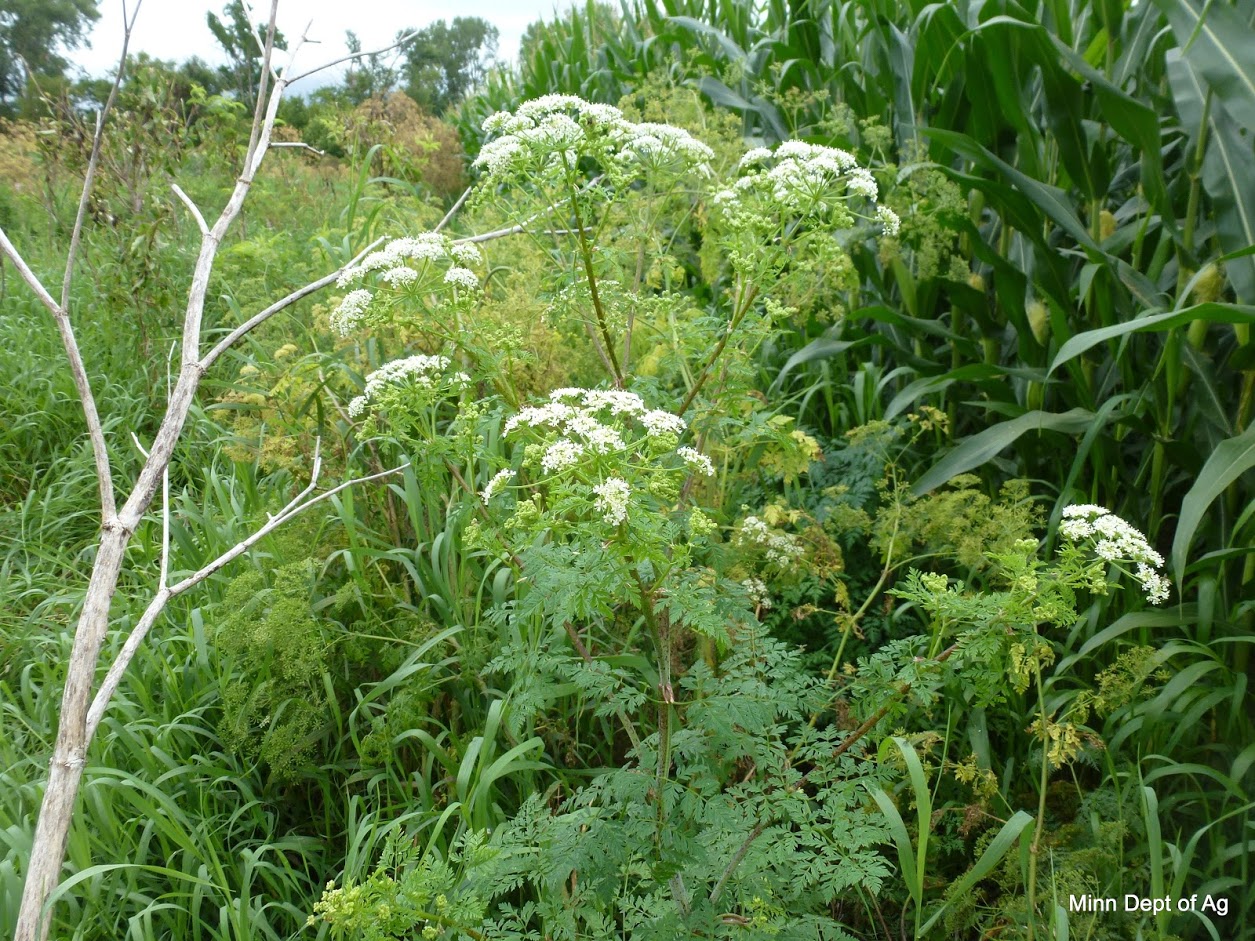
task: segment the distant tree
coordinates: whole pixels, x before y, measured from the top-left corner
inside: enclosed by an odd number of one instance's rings
[[[369,99],[385,97],[393,90],[398,78],[397,65],[399,58],[405,54],[403,50],[395,50],[384,53],[372,53],[352,62],[344,80],[344,95],[348,102],[356,107]],[[353,31],[346,31],[346,46],[351,54],[357,55],[362,52],[361,40]]]
[[[68,64],[58,51],[77,47],[85,41],[89,27],[99,16],[96,0],[0,0],[0,109],[8,112],[24,89],[29,75],[62,75]]]
[[[261,66],[261,50],[265,37],[265,26],[251,24],[243,0],[231,0],[223,10],[221,17],[210,12],[205,15],[208,27],[230,61],[218,69],[222,90],[236,95],[238,100],[252,109]],[[280,32],[276,29],[274,43],[276,49],[286,49],[286,43]]]
[[[229,89],[223,85],[223,78],[220,68],[214,68],[196,55],[181,64],[178,68],[188,81],[200,86],[209,94],[214,95],[222,94]]]
[[[479,17],[455,17],[450,24],[440,20],[419,31],[407,45],[403,69],[406,93],[430,112],[440,114],[459,101],[482,79],[495,58],[499,33],[496,27]]]

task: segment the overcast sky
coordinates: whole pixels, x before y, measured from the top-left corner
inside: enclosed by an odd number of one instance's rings
[[[455,0],[441,4],[427,0],[279,0],[278,27],[290,40],[300,35],[307,22],[314,21],[308,35],[312,42],[303,49],[297,63],[298,73],[348,53],[344,43],[346,29],[357,33],[366,51],[391,44],[398,30],[459,16],[479,16],[496,26],[500,32],[498,56],[512,62],[517,56],[521,38],[528,25],[538,19],[553,19],[555,8],[566,9],[571,0]],[[228,0],[143,0],[132,41],[131,49],[178,63],[195,55],[214,64],[223,62],[222,53],[205,23],[208,10],[220,14]],[[93,75],[110,73],[116,65],[122,42],[122,0],[99,0],[100,17],[90,37],[91,47],[71,51],[67,57]],[[270,9],[267,0],[245,0],[253,8],[255,21],[265,20]],[[131,0],[127,9],[135,9]]]

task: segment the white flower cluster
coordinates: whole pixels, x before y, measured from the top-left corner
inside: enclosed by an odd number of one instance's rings
[[[454,266],[445,271],[444,282],[467,290],[473,290],[479,286],[479,277],[472,270],[459,266]]]
[[[598,511],[602,512],[604,521],[609,525],[616,526],[626,521],[630,491],[630,487],[627,481],[617,477],[611,477],[593,488],[597,496],[595,506]]]
[[[347,335],[361,320],[373,297],[372,292],[365,289],[356,289],[347,294],[330,317],[330,324],[343,335]]]
[[[415,269],[402,265],[397,267],[385,270],[381,276],[381,280],[390,285],[396,287],[409,285],[418,279],[418,273]]]
[[[735,541],[735,545],[755,545],[764,548],[767,561],[782,567],[796,561],[805,551],[797,538],[787,533],[773,531],[767,523],[757,516],[748,516],[743,520]]]
[[[630,416],[639,420],[653,437],[664,433],[681,434],[685,427],[684,421],[669,413],[649,409],[638,395],[617,390],[590,390],[565,387],[551,392],[549,402],[544,405],[525,407],[505,422],[504,434],[508,436],[519,427],[550,428],[578,435],[600,452],[622,449],[625,445],[620,435],[596,417],[598,412],[607,412],[615,416]]]
[[[765,583],[760,579],[752,577],[743,580],[740,584],[747,592],[753,604],[761,610],[769,610],[774,606]]]
[[[377,401],[384,390],[392,386],[410,385],[426,391],[453,392],[470,383],[470,377],[462,371],[447,372],[451,360],[444,356],[417,355],[387,363],[367,377],[362,395],[355,397],[350,403],[348,409],[350,417],[356,418],[364,414],[369,405]]]
[[[561,438],[550,445],[546,450],[542,458],[542,468],[549,474],[577,464],[583,452],[583,448],[575,442],[567,438]]]
[[[1094,555],[1107,562],[1132,562],[1135,566],[1134,576],[1141,585],[1150,604],[1161,604],[1169,598],[1170,581],[1156,570],[1164,566],[1163,556],[1151,547],[1143,534],[1127,522],[1099,505],[1068,505],[1063,511],[1059,531],[1069,542],[1077,543],[1092,538]]]
[[[510,469],[504,469],[496,473],[489,481],[480,493],[481,500],[485,503],[489,502],[505,483],[515,476],[515,472]]]
[[[499,136],[484,145],[473,166],[484,171],[487,182],[496,182],[522,169],[561,166],[564,161],[572,163],[581,156],[592,156],[603,162],[603,171],[635,173],[639,169],[665,169],[709,175],[713,151],[684,130],[665,124],[629,122],[614,106],[592,103],[572,95],[549,95],[525,102],[514,112],[497,112],[484,121],[484,131]]]
[[[695,471],[709,477],[714,476],[714,467],[709,457],[690,447],[680,447],[676,451],[689,467]]]
[[[426,262],[439,261],[450,257],[450,239],[438,233],[421,233],[416,236],[392,240],[382,248],[370,253],[357,265],[344,269],[337,281],[337,286],[343,288],[359,281],[369,272],[384,271],[403,266],[408,261]]]
[[[884,234],[890,237],[894,237],[898,235],[900,231],[901,223],[899,216],[891,209],[886,206],[880,205],[876,211],[878,220],[881,222]]]
[[[677,163],[703,175],[711,175],[709,162],[715,155],[708,146],[694,138],[686,130],[670,125],[659,123],[633,123],[625,121],[617,126],[612,136],[621,146],[621,162],[630,163],[634,160],[645,166]]]
[[[878,185],[869,170],[858,166],[855,157],[845,150],[789,140],[779,145],[774,152],[764,147],[753,148],[739,162],[740,177],[731,186],[716,193],[713,202],[732,228],[749,228],[762,221],[762,213],[782,212],[794,215],[826,215],[836,210],[851,212],[847,204],[854,195],[873,205],[879,197]],[[876,208],[876,217],[887,235],[896,235],[901,225],[897,215],[885,206]]]
[[[378,273],[381,281],[393,288],[407,287],[419,281],[430,265],[444,263],[450,264],[443,277],[444,283],[470,292],[479,286],[479,277],[466,266],[482,262],[482,255],[472,243],[456,243],[440,233],[420,233],[419,235],[392,240],[379,250],[369,253],[359,264],[345,269],[337,279],[337,286],[342,289],[357,283],[371,273]],[[344,336],[360,325],[375,295],[367,288],[358,288],[347,294],[330,318],[331,325]]]
[[[668,451],[688,428],[684,420],[669,412],[650,408],[638,394],[619,390],[563,388],[550,392],[549,401],[542,405],[525,407],[506,421],[502,434],[507,438],[527,428],[547,440],[540,462],[543,472],[554,473],[576,465],[585,456],[615,454],[644,444],[650,457],[659,457],[659,450]],[[680,447],[674,452],[689,469],[712,476],[714,469],[710,459],[692,447]],[[636,435],[628,433],[635,428]]]

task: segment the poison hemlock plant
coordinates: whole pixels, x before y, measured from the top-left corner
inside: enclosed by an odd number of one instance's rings
[[[815,677],[798,651],[772,638],[759,621],[772,605],[770,582],[786,582],[800,570],[837,578],[841,553],[816,519],[776,501],[755,512],[734,498],[755,466],[740,454],[767,450],[781,480],[794,481],[819,455],[818,443],[749,394],[754,353],[784,312],[773,296],[827,268],[840,275],[850,242],[898,232],[898,217],[878,203],[878,181],[845,151],[798,143],[752,150],[723,181],[711,167],[712,152],[683,129],[628,121],[615,108],[552,95],[490,119],[472,204],[510,206],[513,224],[473,240],[422,234],[394,241],[341,278],[347,293],[333,319],[346,333],[386,324],[427,338],[426,352],[378,368],[349,408],[363,429],[424,458],[417,474],[443,487],[465,551],[493,561],[509,581],[477,627],[502,640],[483,670],[504,691],[506,726],[513,741],[556,738],[556,715],[605,736],[616,759],[581,786],[554,786],[520,802],[491,836],[462,829],[492,859],[481,866],[426,853],[385,860],[373,875],[327,891],[314,914],[338,933],[375,911],[379,938],[407,935],[519,938],[842,937],[841,909],[851,898],[874,899],[892,873],[881,846],[910,840],[887,792],[898,773],[892,762],[869,761],[864,747],[895,722],[914,721],[950,694],[978,709],[1037,688],[1041,783],[1037,814],[1013,814],[967,888],[1002,859],[1027,822],[1036,820],[1029,858],[1040,852],[1049,769],[1074,758],[1081,712],[1058,716],[1042,695],[1043,675],[1056,653],[1038,629],[1075,622],[1078,591],[1106,591],[1105,563],[1127,563],[1158,601],[1163,590],[1150,549],[1097,510],[1087,510],[1099,560],[1070,541],[1053,564],[1040,561],[1023,490],[1005,493],[996,510],[1020,537],[1009,541],[973,487],[915,503],[901,484],[889,488],[894,522],[878,534],[888,573],[919,547],[989,573],[990,589],[973,592],[943,576],[911,571],[892,593],[928,618],[928,634],[898,638],[854,666]],[[526,405],[475,333],[485,288],[471,266],[492,268],[479,245],[517,235],[549,247],[554,317],[579,325],[604,368],[605,386],[558,388]],[[707,287],[707,310],[692,316],[696,254],[667,287],[642,274],[680,235],[719,247],[723,260]],[[483,917],[473,923],[433,912],[428,883],[452,884],[451,865]],[[646,375],[633,371],[634,333],[660,326],[665,356],[648,356]],[[945,425],[944,414],[911,415],[918,435]],[[917,880],[911,889],[921,932],[930,901]],[[1025,920],[1030,933],[1038,916],[1031,870]],[[910,879],[921,880],[928,855],[923,847]],[[926,919],[930,927],[957,900],[949,898]],[[968,764],[968,781],[986,780],[987,770]],[[920,767],[913,746],[902,744],[909,765]]]

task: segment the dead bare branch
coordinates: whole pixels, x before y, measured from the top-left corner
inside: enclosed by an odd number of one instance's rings
[[[268,148],[279,103],[287,83],[281,76],[268,94],[278,0],[273,0],[257,103],[241,175],[213,227],[203,234],[185,310],[178,380],[168,395],[166,410],[131,494],[117,511],[104,436],[81,357],[65,308],[54,300],[1,231],[0,247],[52,315],[62,338],[80,396],[97,465],[104,519],[90,579],[74,633],[53,753],[28,858],[14,941],[45,941],[52,921],[48,903],[59,880],[90,739],[88,721],[97,667],[110,622],[110,608],[125,561],[127,545],[161,485],[168,499],[167,472],[203,373],[199,356],[205,297],[218,248],[241,208]],[[177,586],[160,585],[155,600],[169,597]],[[305,37],[294,45],[283,73],[287,73]]]
[[[326,151],[318,149],[307,143],[306,142],[271,142],[271,148],[281,148],[302,149],[307,150],[319,156],[326,156]]]
[[[529,225],[537,220],[547,216],[554,210],[568,202],[564,200],[548,206],[536,212],[516,225],[454,240],[457,244],[480,243],[527,232]],[[585,192],[600,183],[603,177],[599,174],[585,184],[580,191]],[[559,229],[549,230],[553,234],[558,235],[587,231],[587,229]],[[459,200],[450,214],[460,206],[470,193],[469,189]]]
[[[379,55],[398,48],[417,36],[419,31],[415,30],[388,46],[371,51],[365,51],[351,54],[331,61],[293,77],[288,80],[289,84],[293,84],[319,72],[342,63],[373,55]]]
[[[185,205],[189,210],[197,224],[202,237],[208,235],[209,231],[207,224],[202,213],[192,200],[187,195],[178,184],[172,184],[172,189],[175,194]]]
[[[133,13],[128,20],[125,0],[123,4],[123,16],[124,32],[122,48],[113,84],[103,107],[97,114],[91,149],[71,237],[63,279],[60,305],[68,311],[70,290],[75,262],[86,214],[94,184],[94,180],[103,142],[105,124],[115,101],[124,76],[130,37],[143,0],[137,0]]]
[[[14,266],[23,280],[52,315],[70,366],[73,379],[84,415],[94,460],[102,512],[102,522],[106,524],[116,515],[116,508],[112,475],[105,436],[84,362],[67,311],[51,296],[0,227],[0,251]]]
[[[340,268],[318,280],[306,285],[255,315],[235,329],[216,345],[200,360],[199,367],[202,373],[206,370],[230,347],[241,338],[276,314],[302,299],[335,282],[345,270],[354,266],[363,258],[381,244],[386,239],[380,238],[371,243],[350,261]]]
[[[465,203],[474,189],[473,186],[466,189],[433,230],[438,233],[443,230]]]

